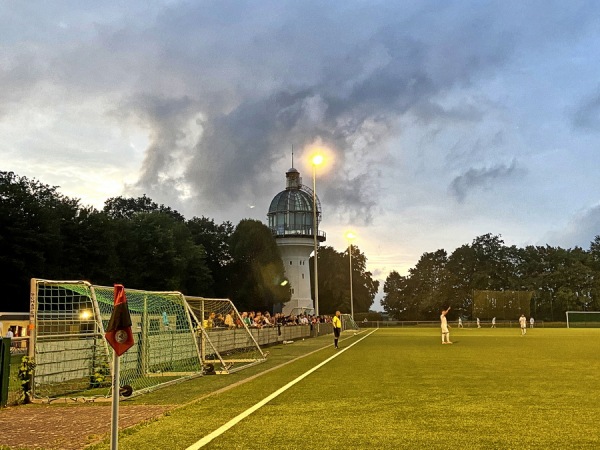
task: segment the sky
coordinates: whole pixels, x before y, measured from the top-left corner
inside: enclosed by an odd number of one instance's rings
[[[424,253],[445,249],[448,253],[484,234],[500,235],[508,246],[544,245],[588,248],[600,228],[600,1],[504,1],[320,1],[314,0],[208,1],[18,1],[0,0],[0,168],[59,188],[60,193],[100,209],[108,197],[145,195],[182,213],[187,218],[206,216],[219,222],[250,218],[265,221],[271,199],[285,188],[285,173],[293,162],[307,185],[312,186],[311,152],[322,148],[327,159],[316,171],[316,188],[323,210],[321,229],[327,233],[326,244],[344,252],[348,229],[358,237],[353,241],[368,259],[367,267],[382,284],[392,270],[406,275]]]

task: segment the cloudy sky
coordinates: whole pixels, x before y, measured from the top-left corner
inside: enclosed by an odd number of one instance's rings
[[[1,1],[0,9],[0,169],[56,186],[66,195],[100,208],[108,197],[143,195],[176,209],[187,217],[204,216],[236,223],[246,217],[265,221],[270,201],[284,186],[294,147],[294,164],[309,185],[313,183],[309,154],[316,145],[327,149],[328,158],[317,174],[317,191],[322,203],[327,243],[342,252],[346,245],[344,230],[352,229],[358,237],[355,242],[369,259],[369,269],[383,281],[392,269],[405,275],[424,252],[454,249],[485,233],[500,234],[507,245],[589,246],[600,227],[600,1],[374,1],[261,0],[257,1]]]

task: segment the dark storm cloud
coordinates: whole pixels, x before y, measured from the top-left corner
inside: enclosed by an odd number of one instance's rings
[[[458,201],[462,202],[471,192],[483,189],[491,189],[493,185],[513,177],[517,174],[524,172],[517,168],[517,164],[514,159],[509,166],[503,164],[499,164],[489,168],[471,168],[462,174],[453,179],[449,186],[449,191]]]
[[[7,81],[4,98],[16,103],[44,81],[64,89],[63,102],[97,99],[112,101],[111,115],[134,121],[150,135],[137,188],[161,202],[174,204],[186,188],[194,202],[194,213],[212,215],[214,209],[241,201],[241,193],[250,197],[274,195],[279,189],[274,182],[284,176],[278,163],[287,158],[292,145],[300,152],[305,146],[319,142],[335,151],[336,168],[321,180],[320,196],[334,212],[370,221],[379,199],[379,176],[388,158],[386,143],[400,134],[403,120],[409,114],[423,122],[451,128],[455,122],[482,121],[489,106],[484,102],[444,105],[444,97],[495,75],[518,51],[524,52],[577,33],[593,22],[593,14],[582,14],[582,9],[591,10],[594,4],[573,5],[562,2],[374,2],[328,2],[306,1],[248,1],[160,2],[122,7],[85,3],[81,10],[65,7],[54,12],[42,26],[18,25],[13,32],[31,45],[6,59],[9,70],[0,70],[0,80]],[[451,191],[461,199],[475,186],[484,186],[487,179],[509,176],[515,169],[514,165],[470,170],[453,181]],[[49,28],[63,30],[46,43]],[[478,155],[477,164],[485,164],[487,155]],[[12,26],[9,15],[0,25]]]
[[[399,123],[408,111],[428,122],[442,116],[448,121],[482,117],[471,107],[453,111],[438,105],[436,98],[454,87],[466,85],[505,61],[514,45],[503,30],[488,25],[493,19],[480,12],[461,15],[459,24],[443,20],[446,15],[454,16],[454,12],[427,2],[407,7],[385,5],[382,11],[360,3],[350,3],[343,8],[321,3],[291,3],[289,11],[280,8],[274,21],[272,13],[260,28],[249,25],[258,18],[250,11],[218,23],[219,41],[213,36],[208,49],[194,38],[195,34],[209,35],[207,29],[193,34],[198,25],[191,17],[204,17],[206,6],[186,6],[187,12],[171,10],[155,27],[169,34],[168,49],[189,53],[187,46],[198,49],[195,66],[187,69],[200,71],[200,84],[194,89],[199,97],[197,104],[203,115],[203,134],[192,151],[185,178],[194,188],[199,206],[235,201],[241,191],[255,195],[274,193],[272,185],[275,174],[268,171],[293,145],[298,149],[318,141],[334,150],[338,166],[322,182],[321,196],[340,214],[351,204],[365,222],[369,222],[377,202],[378,172],[370,167],[386,156],[383,149],[387,140],[399,132]],[[144,168],[142,186],[149,187],[155,174],[164,171],[169,141],[161,136],[169,128],[157,123]],[[221,93],[225,105],[214,101],[210,110],[200,97],[220,98],[204,69],[218,79],[219,74],[236,81],[230,89],[231,96]],[[207,61],[202,58],[220,48],[224,58],[230,60],[235,77],[219,59]],[[211,5],[208,15],[221,17],[228,6]],[[444,46],[432,41],[430,32],[433,27]],[[216,30],[215,25],[204,21],[205,26]],[[218,89],[228,90],[217,80]],[[261,82],[256,73],[268,78]],[[173,30],[181,36],[176,39]]]

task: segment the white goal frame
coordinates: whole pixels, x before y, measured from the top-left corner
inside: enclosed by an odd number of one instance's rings
[[[600,311],[567,311],[565,312],[566,316],[567,328],[571,328],[570,325],[569,315],[572,314],[599,314],[600,316]]]

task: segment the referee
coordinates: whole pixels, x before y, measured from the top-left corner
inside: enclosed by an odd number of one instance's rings
[[[332,321],[334,334],[334,345],[337,350],[338,346],[338,339],[339,339],[342,327],[342,323],[340,318],[341,314],[341,312],[340,311],[336,311],[335,316],[334,316]]]

